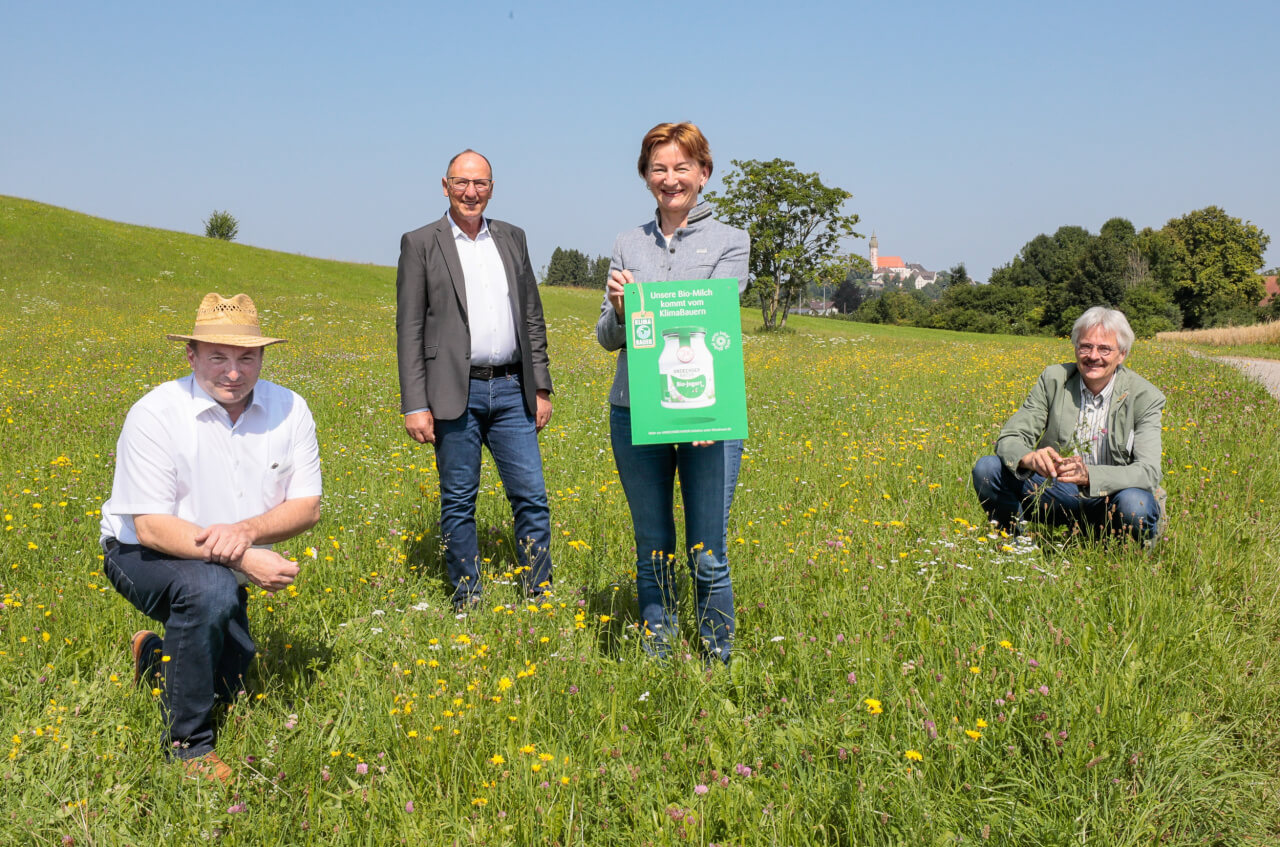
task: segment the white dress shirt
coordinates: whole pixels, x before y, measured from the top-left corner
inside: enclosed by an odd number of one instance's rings
[[[468,321],[471,345],[471,364],[477,366],[510,364],[518,360],[520,356],[505,267],[485,218],[476,239],[471,239],[450,217],[450,221],[465,282]]]
[[[217,523],[232,523],[263,514],[286,500],[321,495],[321,475],[314,421],[305,401],[296,393],[263,379],[256,382],[250,403],[233,425],[228,414],[190,375],[156,387],[131,407],[117,443],[115,471],[111,497],[102,507],[101,538],[115,538],[123,544],[139,544],[134,524],[135,515],[158,514],[173,515],[203,527]]]

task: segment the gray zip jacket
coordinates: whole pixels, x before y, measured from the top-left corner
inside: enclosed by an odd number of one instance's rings
[[[611,256],[610,272],[624,269],[631,272],[636,282],[662,282],[705,279],[737,278],[740,292],[746,288],[749,270],[750,243],[747,232],[719,222],[712,218],[711,205],[702,200],[690,213],[686,226],[677,229],[669,243],[662,235],[657,215],[654,220],[618,235]],[[597,339],[604,349],[618,352],[616,371],[609,398],[612,404],[629,408],[628,376],[625,327],[605,295],[597,325]]]

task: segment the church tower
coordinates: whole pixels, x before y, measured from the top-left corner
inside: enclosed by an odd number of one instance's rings
[[[878,240],[874,230],[870,242],[870,251],[869,256],[872,272],[875,273],[878,269]]]

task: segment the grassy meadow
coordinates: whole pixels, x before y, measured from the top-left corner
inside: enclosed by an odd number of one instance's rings
[[[438,504],[432,449],[409,442],[400,423],[394,349],[394,268],[340,264],[111,222],[0,196],[0,520],[0,844],[645,844],[649,845],[1272,844],[1279,842],[1280,464],[1274,459],[1276,402],[1238,374],[1172,344],[1140,343],[1129,362],[1169,394],[1164,423],[1170,531],[1154,552],[1060,536],[1025,545],[989,532],[968,475],[1045,364],[1070,356],[1066,341],[959,334],[793,318],[787,335],[754,334],[760,315],[743,311],[751,430],[729,533],[739,625],[731,667],[707,672],[692,649],[667,664],[644,659],[636,643],[631,526],[608,443],[607,398],[614,362],[594,341],[598,292],[545,290],[555,414],[541,438],[555,534],[555,601],[536,608],[515,602],[509,507],[487,459],[477,514],[490,585],[483,611],[460,620],[450,613],[437,530]],[[249,614],[260,653],[247,698],[227,715],[217,749],[240,773],[231,787],[194,783],[160,758],[156,695],[132,687],[128,636],[149,623],[106,583],[97,544],[99,508],[110,489],[115,441],[126,410],[150,387],[187,371],[180,346],[162,335],[190,328],[201,295],[210,291],[253,295],[268,332],[291,340],[268,351],[263,376],[301,392],[316,416],[326,487],[322,523],[284,548],[304,565],[288,592],[252,595]],[[389,264],[400,233],[387,233]],[[684,636],[695,632],[684,600]]]

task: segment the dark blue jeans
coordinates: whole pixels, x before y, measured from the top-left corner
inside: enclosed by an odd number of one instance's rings
[[[1022,480],[995,455],[979,458],[972,471],[974,488],[988,517],[1008,532],[1016,532],[1018,522],[1024,519],[1035,520],[1054,526],[1083,526],[1097,534],[1126,533],[1141,541],[1156,536],[1161,510],[1152,492],[1138,488],[1121,489],[1106,497],[1088,497],[1074,484],[1050,481],[1036,473]]]
[[[488,446],[513,512],[518,571],[526,593],[537,595],[550,587],[552,576],[549,511],[535,420],[525,406],[520,377],[514,374],[487,380],[471,379],[467,412],[453,420],[435,420],[435,448],[441,495],[440,524],[449,578],[454,588],[454,604],[464,603],[482,594],[478,564],[479,555],[475,511],[480,479],[481,445]]]
[[[616,405],[611,408],[611,441],[616,463],[632,517],[636,549],[636,579],[640,617],[647,636],[643,643],[649,652],[665,657],[678,634],[676,576],[677,562],[687,561],[694,588],[694,605],[700,636],[708,655],[728,662],[735,623],[733,593],[727,554],[727,522],[741,462],[742,441],[722,441],[702,448],[686,444],[632,445],[630,409]],[[679,473],[685,525],[684,548],[677,548],[674,512],[674,481]]]
[[[218,699],[230,700],[244,688],[244,679],[256,650],[248,628],[246,590],[238,585],[234,573],[222,565],[196,560],[176,560],[144,546],[119,544],[112,540],[105,545],[104,571],[116,590],[142,613],[164,625],[163,653],[169,660],[158,665],[163,675],[161,704],[165,719],[164,747],[179,759],[197,758],[215,749],[214,705]]]

